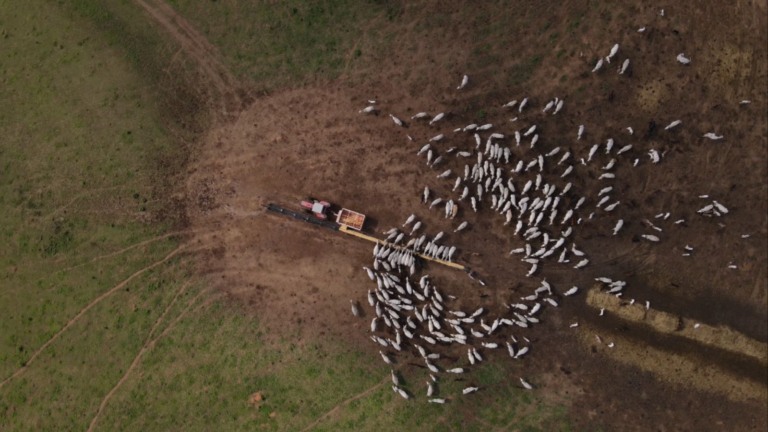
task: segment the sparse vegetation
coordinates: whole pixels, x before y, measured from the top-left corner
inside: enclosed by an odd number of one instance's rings
[[[508,84],[511,86],[519,86],[529,80],[541,63],[542,58],[538,55],[534,55],[529,58],[528,59],[513,66],[508,75]]]

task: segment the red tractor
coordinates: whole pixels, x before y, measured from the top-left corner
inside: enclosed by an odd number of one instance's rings
[[[322,201],[311,198],[301,201],[301,207],[307,210],[312,212],[316,218],[323,220],[328,220],[328,211],[330,207],[330,203],[326,201]]]

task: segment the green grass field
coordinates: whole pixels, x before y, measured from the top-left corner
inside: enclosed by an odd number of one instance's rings
[[[290,1],[275,2],[240,0],[205,2],[190,0],[167,0],[170,4],[199,29],[219,50],[227,66],[257,93],[275,91],[285,87],[327,83],[340,77],[345,83],[380,84],[381,64],[390,64],[396,57],[409,94],[420,95],[434,80],[432,68],[439,63],[458,79],[465,72],[472,71],[473,78],[512,92],[525,91],[534,75],[541,69],[557,70],[564,60],[578,58],[572,43],[593,30],[582,21],[598,21],[607,25],[611,19],[598,9],[568,3],[556,11],[534,3],[497,1],[455,11],[455,7],[376,0]],[[547,79],[553,82],[566,82],[570,77],[563,72]]]
[[[381,1],[367,0],[302,1],[296,0],[273,2],[238,0],[226,2],[201,2],[193,0],[169,0],[170,4],[193,22],[219,49],[235,73],[250,80],[257,89],[267,90],[309,82],[313,80],[334,78],[350,63],[369,53],[363,53],[366,48],[362,40],[369,41],[377,23],[396,14],[398,9]]]
[[[128,367],[153,325],[187,277],[184,264],[175,258],[160,262],[179,245],[169,233],[174,223],[159,216],[168,200],[154,179],[167,174],[159,171],[160,161],[177,159],[179,151],[161,120],[160,105],[154,98],[151,83],[136,73],[130,56],[139,54],[120,44],[119,35],[102,33],[74,9],[65,10],[50,1],[29,1],[21,9],[6,3],[0,9],[0,30],[3,40],[0,128],[3,138],[0,148],[0,221],[3,245],[0,249],[0,380],[0,430],[76,430],[85,428],[99,403]],[[99,301],[78,317],[83,309],[133,275],[137,276]],[[59,334],[75,316],[71,326]]]
[[[382,363],[335,339],[296,345],[288,340],[267,342],[257,319],[205,287],[205,282],[194,278],[175,232],[183,229],[167,211],[174,180],[183,167],[185,148],[180,144],[195,132],[178,126],[192,118],[201,129],[206,117],[188,109],[169,115],[179,97],[167,92],[162,70],[173,47],[135,5],[120,0],[59,2],[28,0],[23,8],[0,4],[1,59],[0,160],[0,431],[83,430],[94,424],[96,430],[304,430],[476,430],[511,426],[519,430],[549,430],[566,428],[560,408],[543,405],[517,388],[492,385],[507,375],[501,366],[488,365],[478,370],[472,379],[495,390],[480,393],[460,407],[405,402],[390,390],[389,371]],[[228,13],[258,17],[257,26],[246,29],[219,17],[209,23],[227,31],[214,40],[241,72],[268,88],[303,82],[309,75],[338,73],[356,35],[353,23],[374,15],[391,20],[396,12],[383,5],[341,1],[321,8],[296,1],[277,9],[242,2]],[[423,392],[425,377],[407,377],[410,389]],[[245,32],[257,32],[245,40],[264,39],[258,47],[236,42]],[[455,395],[461,383],[445,381],[440,390]],[[266,397],[258,408],[248,403],[249,396],[258,391]],[[173,1],[183,11],[195,8],[194,2]],[[524,414],[525,423],[509,423]],[[266,23],[291,22],[288,27]]]

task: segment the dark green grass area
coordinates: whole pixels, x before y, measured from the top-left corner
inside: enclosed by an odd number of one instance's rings
[[[387,17],[395,18],[399,9],[384,1],[361,0],[306,1],[294,0],[275,2],[241,0],[222,2],[202,2],[191,0],[173,0],[168,2],[189,19],[218,47],[234,72],[251,80],[260,89],[270,89],[315,79],[319,77],[330,78],[336,77],[347,63],[367,54],[357,42],[368,32],[376,32],[375,25],[381,19]]]

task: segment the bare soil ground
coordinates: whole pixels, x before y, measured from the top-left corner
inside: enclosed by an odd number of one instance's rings
[[[232,117],[228,115],[201,141],[188,175],[188,213],[194,230],[193,247],[202,249],[198,268],[224,291],[249,304],[273,335],[307,342],[327,335],[342,336],[379,360],[367,336],[367,323],[349,315],[349,298],[362,300],[369,285],[360,267],[369,263],[371,245],[301,223],[264,214],[262,204],[271,201],[290,205],[309,194],[367,213],[370,233],[397,225],[416,210],[432,233],[448,227],[419,203],[423,186],[447,193],[449,188],[413,154],[431,136],[481,119],[500,124],[510,118],[499,107],[509,99],[531,96],[529,121],[544,124],[546,146],[573,145],[578,124],[587,124],[586,142],[601,142],[611,135],[633,143],[640,158],[651,147],[667,152],[661,166],[621,167],[617,172],[623,205],[619,213],[628,223],[618,242],[605,221],[584,225],[576,237],[593,261],[584,272],[549,265],[544,274],[553,285],[588,284],[594,276],[605,275],[627,280],[630,296],[649,301],[660,310],[716,326],[721,324],[763,343],[767,340],[766,161],[766,2],[737,2],[728,6],[712,1],[668,5],[664,18],[658,15],[661,4],[651,8],[632,0],[602,11],[589,2],[571,2],[519,7],[526,19],[525,29],[512,29],[485,53],[470,52],[474,35],[496,22],[481,19],[497,12],[488,5],[469,13],[461,1],[406,7],[391,28],[392,45],[363,66],[351,69],[339,80],[260,96]],[[525,364],[528,375],[540,377],[540,394],[569,405],[571,418],[578,427],[614,430],[764,430],[768,423],[765,364],[668,336],[614,317],[600,318],[580,299],[548,314],[544,323],[531,332],[535,350]],[[515,244],[498,220],[487,221],[481,215],[461,214],[473,224],[468,234],[449,238],[461,248],[461,259],[486,278],[489,286],[481,290],[464,276],[443,268],[428,268],[445,292],[456,294],[462,307],[483,306],[496,310],[531,283],[522,276],[528,268],[505,254]],[[674,375],[678,359],[709,365],[750,382],[759,390],[739,398],[666,379],[658,367]],[[632,362],[618,361],[603,345],[575,336],[567,324],[579,320],[596,333],[631,345]],[[650,245],[636,241],[643,228],[640,220],[667,211],[688,221],[683,227],[665,223],[662,244]],[[611,69],[600,75],[589,74],[595,59],[615,43],[632,61],[631,75],[621,78]],[[441,126],[396,128],[385,114],[392,112],[404,119],[419,111],[450,112]],[[719,223],[695,216],[700,194],[709,194],[727,204],[732,212]],[[211,60],[212,83],[223,93],[237,94],[237,85]],[[542,103],[555,95],[566,98],[566,109],[556,120],[540,115]],[[370,97],[378,100],[383,114],[367,118],[356,113]],[[652,121],[660,128],[678,117],[685,123],[672,135],[653,132]],[[454,91],[462,72],[470,74],[473,82],[465,92]],[[725,141],[713,143],[700,138],[711,129],[727,136]],[[684,51],[694,62],[682,68],[673,58]],[[685,243],[696,246],[692,259],[680,256]],[[577,16],[586,30],[568,33]],[[214,54],[196,42],[202,61]],[[163,25],[178,25],[179,17],[157,19]],[[637,131],[633,137],[619,134],[630,124]],[[738,106],[741,99],[752,99],[751,105]],[[161,7],[150,13],[170,13]]]

